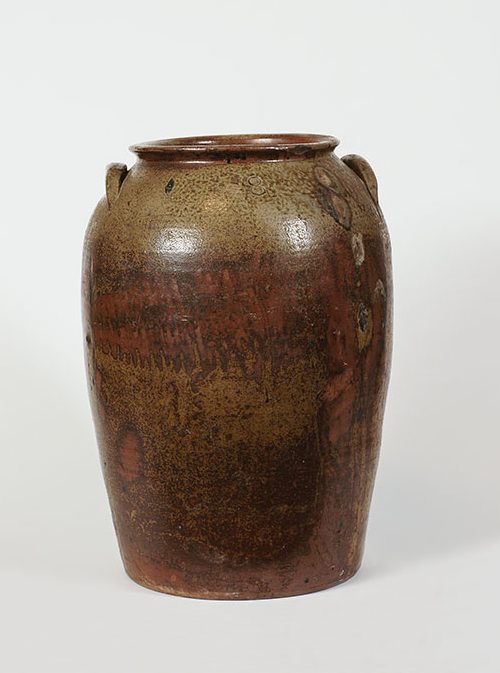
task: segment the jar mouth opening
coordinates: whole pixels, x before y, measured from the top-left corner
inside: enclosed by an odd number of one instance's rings
[[[199,158],[206,161],[212,158],[231,157],[242,159],[255,157],[281,159],[310,155],[318,151],[328,150],[333,151],[339,142],[335,137],[326,135],[295,133],[287,134],[255,134],[198,136],[174,138],[141,143],[132,145],[129,149],[141,158],[150,160],[167,159],[176,159],[182,161]]]

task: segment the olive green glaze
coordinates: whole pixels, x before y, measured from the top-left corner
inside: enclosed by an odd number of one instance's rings
[[[128,574],[142,585],[165,592],[203,598],[264,598],[305,593],[338,584],[352,576],[359,567],[379,449],[389,367],[392,293],[389,238],[378,203],[376,178],[367,162],[354,154],[341,160],[332,153],[337,142],[328,136],[229,136],[162,141],[134,147],[139,159],[129,171],[118,163],[107,167],[106,196],[98,205],[87,229],[83,268],[84,325],[90,393],[106,483],[123,560]]]

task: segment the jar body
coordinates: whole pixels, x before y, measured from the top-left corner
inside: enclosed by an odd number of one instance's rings
[[[388,234],[369,180],[330,152],[319,152],[310,157],[279,161],[238,161],[194,163],[140,160],[117,181],[114,197],[101,200],[89,224],[84,250],[83,299],[89,388],[105,480],[123,561],[128,574],[141,584],[165,592],[205,598],[261,598],[299,594],[334,585],[351,577],[359,566],[378,455],[390,359],[391,278]]]

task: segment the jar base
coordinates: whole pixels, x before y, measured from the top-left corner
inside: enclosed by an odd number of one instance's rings
[[[308,583],[300,590],[296,585],[289,589],[277,590],[261,590],[253,591],[245,589],[240,591],[221,591],[207,590],[201,591],[177,588],[173,586],[156,583],[137,575],[129,568],[125,567],[126,573],[131,580],[143,587],[157,592],[187,598],[207,600],[260,600],[291,597],[305,595],[329,589],[344,583],[352,578],[359,571],[360,563],[352,569],[346,572],[340,577],[317,583]]]

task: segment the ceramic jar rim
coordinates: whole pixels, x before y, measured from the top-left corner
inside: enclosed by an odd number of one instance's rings
[[[183,137],[151,141],[132,145],[129,149],[142,159],[151,160],[166,160],[189,161],[198,159],[204,161],[227,159],[237,159],[241,160],[254,158],[264,160],[275,160],[310,156],[319,151],[333,151],[339,142],[335,137],[327,135],[298,133],[276,134],[215,135]]]

